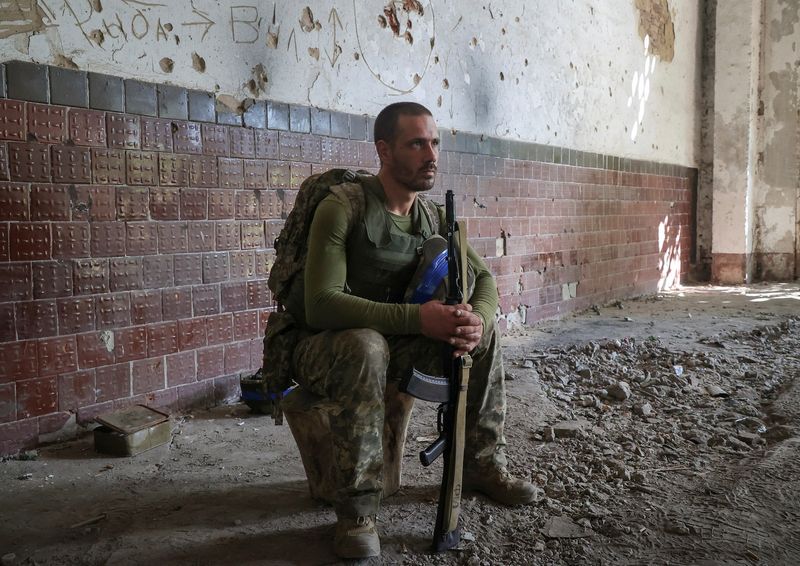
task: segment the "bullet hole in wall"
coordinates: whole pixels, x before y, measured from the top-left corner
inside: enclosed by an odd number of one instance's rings
[[[502,72],[500,72],[499,77],[500,75],[500,80],[503,81],[504,81],[504,73]]]
[[[446,78],[442,80],[442,85],[444,89],[449,89],[449,82],[447,78]]]
[[[173,31],[173,26],[171,23],[167,23],[163,26],[166,31],[169,32]]]
[[[166,57],[159,60],[159,65],[163,72],[168,73],[172,73],[174,66],[174,61],[171,59]]]
[[[88,37],[98,45],[98,46],[102,46],[105,39],[103,32],[98,29],[91,31]]]
[[[206,69],[206,64],[205,59],[195,52],[192,55],[192,61],[193,67],[196,71],[200,73],[204,73]]]

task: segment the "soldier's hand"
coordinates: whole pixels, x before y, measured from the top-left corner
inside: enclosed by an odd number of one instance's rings
[[[449,343],[454,349],[454,356],[459,356],[470,352],[479,344],[483,331],[483,326],[481,318],[472,313],[472,304],[446,305],[439,301],[430,301],[420,306],[421,331],[423,335],[438,340]]]

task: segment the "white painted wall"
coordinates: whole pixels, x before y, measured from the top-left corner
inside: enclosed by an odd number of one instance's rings
[[[509,0],[497,2],[421,0],[422,14],[401,9],[417,0],[394,0],[401,16],[399,38],[378,22],[390,0],[310,0],[306,2],[238,0],[37,0],[40,11],[14,15],[6,2],[0,8],[0,60],[20,59],[49,64],[75,64],[78,68],[228,94],[241,98],[255,96],[246,86],[261,63],[268,81],[255,97],[373,115],[391,101],[408,97],[430,106],[442,127],[643,159],[695,166],[698,141],[698,3],[694,0],[672,0],[669,4],[675,32],[674,57],[670,63],[650,56],[638,31],[638,14],[634,0]],[[205,60],[205,72],[193,68],[193,53]],[[164,57],[175,62],[171,73],[161,69]],[[314,19],[301,22],[305,7],[309,7]],[[403,37],[409,31],[413,44]]]

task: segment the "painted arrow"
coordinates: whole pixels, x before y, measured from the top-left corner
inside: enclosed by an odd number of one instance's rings
[[[208,33],[210,29],[216,23],[209,18],[207,13],[197,9],[192,2],[192,9],[193,13],[201,17],[205,21],[188,22],[184,22],[180,25],[188,27],[195,26],[205,26],[205,29],[201,38],[201,41],[203,41]]]
[[[333,26],[333,57],[325,48],[325,53],[332,67],[335,65],[342,51],[341,47],[337,44],[336,33],[338,22],[338,27],[343,28],[342,24],[337,11],[334,6],[329,15],[328,21]]]

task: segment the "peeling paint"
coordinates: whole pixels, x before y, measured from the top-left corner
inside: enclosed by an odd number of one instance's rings
[[[313,58],[318,61],[320,56],[319,48],[311,47],[309,47],[308,50],[309,55]]]
[[[778,41],[782,38],[793,34],[795,25],[800,21],[800,4],[795,0],[779,0],[777,4],[781,6],[781,15],[780,19],[774,19],[770,21],[769,28],[770,39],[774,42]]]
[[[0,39],[12,36],[18,34],[39,32],[45,29],[45,14],[41,7],[39,7],[37,0],[18,0],[11,2],[4,2],[0,3]]]
[[[99,337],[100,341],[108,352],[113,352],[115,347],[115,343],[114,332],[109,330],[101,331]]]
[[[659,57],[663,62],[671,62],[674,57],[675,32],[674,25],[667,0],[635,0],[635,5],[639,13],[639,21],[638,32],[643,41],[648,35],[650,39],[650,51]]]
[[[74,61],[73,59],[65,56],[59,53],[55,55],[54,64],[57,66],[61,67],[75,70],[79,69],[78,65]]]
[[[313,13],[310,7],[306,6],[302,11],[299,21],[302,31],[307,33],[315,30],[321,29],[321,24],[314,19]]]

